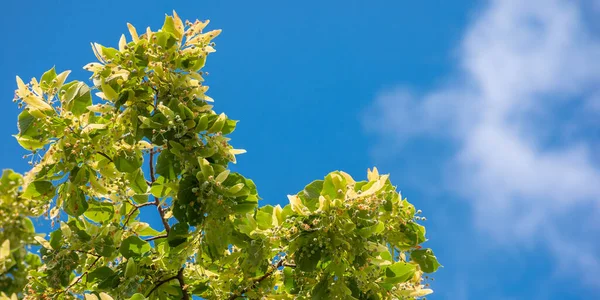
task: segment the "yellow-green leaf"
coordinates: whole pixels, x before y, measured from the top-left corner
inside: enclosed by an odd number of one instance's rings
[[[136,44],[139,40],[138,34],[135,28],[132,24],[128,23],[127,22],[127,26],[131,36],[132,36],[132,39]]]
[[[53,250],[52,249],[52,247],[49,242],[40,236],[35,236],[34,239],[42,246],[47,249]]]
[[[101,88],[102,92],[107,100],[114,101],[118,99],[118,93],[109,85],[103,82],[102,84],[101,82]]]

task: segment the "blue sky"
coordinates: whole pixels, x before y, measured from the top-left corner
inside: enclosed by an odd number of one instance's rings
[[[0,144],[0,166],[24,172],[29,168],[19,146],[10,135],[16,132],[17,109],[12,100],[16,74],[24,78],[40,75],[55,64],[58,70],[72,69],[71,78],[86,79],[89,75],[80,68],[94,59],[89,42],[115,46],[128,21],[138,27],[160,28],[164,14],[175,8],[183,19],[211,19],[211,27],[224,29],[207,66],[210,94],[215,100],[215,108],[240,121],[231,144],[249,151],[239,158],[235,169],[256,182],[264,204],[286,204],[287,196],[332,170],[343,170],[359,178],[366,177],[366,169],[374,165],[387,174],[409,200],[425,212],[429,243],[444,266],[435,276],[433,299],[588,299],[600,293],[600,155],[600,66],[596,64],[600,56],[600,1],[537,0],[473,1],[317,1],[145,1],[3,1],[0,5],[3,46],[0,57],[0,92],[6,100],[0,103],[4,116],[0,129],[5,141]]]

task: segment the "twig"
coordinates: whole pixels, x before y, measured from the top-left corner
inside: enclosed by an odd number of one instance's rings
[[[88,274],[89,270],[90,269],[96,264],[101,257],[102,256],[97,256],[97,257],[87,270],[75,279],[75,281],[68,286],[66,288],[63,292],[65,293],[72,287],[80,281],[81,281],[82,278]]]
[[[137,212],[138,208],[139,207],[135,206],[134,207],[127,215],[122,227],[123,230],[127,225],[130,219],[135,212],[136,210]]]
[[[251,289],[255,288],[258,284],[270,276],[276,271],[277,271],[279,267],[286,266],[286,264],[285,259],[281,259],[277,264],[273,265],[272,264],[272,269],[254,281],[251,286],[245,288],[241,290],[238,294],[234,294],[229,297],[229,300],[234,300],[239,297],[241,297]],[[291,267],[292,265],[293,264],[288,265]]]
[[[134,207],[133,208],[128,214],[127,213],[126,219],[122,227],[123,230],[127,225],[132,215],[138,210],[142,207],[153,205],[155,205],[157,204],[153,201],[150,202],[148,202],[141,204],[137,204],[137,205],[130,202],[127,202]]]
[[[72,250],[79,253],[82,253],[97,257],[101,257],[100,255],[96,254],[81,250]]]
[[[110,162],[114,163],[113,159],[106,154],[102,152],[98,151],[95,153],[99,154],[104,157],[108,159]]]
[[[134,205],[135,207],[139,209],[139,208],[152,205],[155,205],[155,202],[153,201],[149,201],[151,202],[148,202],[140,204]]]
[[[164,280],[159,281],[150,291],[150,292],[147,293],[146,297],[148,297],[158,288],[163,284],[167,282],[178,278],[177,275],[168,278]]]
[[[152,237],[145,239],[145,241],[150,241],[163,238],[167,238],[169,236],[166,234],[162,235],[160,235]]]

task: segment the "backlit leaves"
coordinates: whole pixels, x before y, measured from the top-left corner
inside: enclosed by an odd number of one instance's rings
[[[141,256],[152,249],[149,243],[143,240],[136,236],[131,236],[122,241],[119,251],[125,258],[137,257]]]
[[[23,194],[22,197],[28,199],[49,199],[54,196],[55,188],[51,182],[47,181],[33,181],[28,185]]]
[[[98,60],[83,67],[90,72],[93,87],[77,80],[66,82],[69,71],[58,72],[53,68],[27,83],[17,76],[16,100],[24,109],[19,115],[17,140],[30,154],[32,169],[24,177],[7,170],[0,180],[0,243],[0,292],[21,293],[27,299],[62,299],[71,296],[88,299],[180,299],[195,296],[207,299],[343,299],[410,299],[432,293],[423,283],[423,273],[435,272],[440,266],[431,249],[420,249],[427,237],[414,206],[400,196],[386,175],[375,169],[367,171],[367,180],[357,181],[347,173],[336,171],[308,184],[299,193],[288,196],[289,205],[259,206],[259,194],[253,181],[229,168],[245,150],[234,148],[228,135],[236,129],[237,121],[214,109],[202,69],[216,46],[213,41],[222,31],[216,30],[205,31],[208,21],[183,22],[175,12],[166,16],[161,30],[139,30],[127,23],[130,37],[122,35],[113,47],[92,43],[92,51]],[[54,225],[46,239],[37,233],[29,216],[38,216],[46,212]],[[41,246],[40,256],[28,252],[26,245]],[[10,288],[3,287],[2,280],[11,283]]]
[[[427,273],[432,273],[436,271],[441,266],[437,260],[436,256],[433,253],[431,249],[422,249],[420,250],[416,250],[412,251],[410,256],[412,260],[418,263],[423,271]]]
[[[139,154],[126,151],[119,151],[114,158],[114,163],[116,168],[121,172],[134,172],[142,166],[143,160]]]

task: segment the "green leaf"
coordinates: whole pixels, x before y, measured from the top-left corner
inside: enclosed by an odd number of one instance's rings
[[[66,92],[61,97],[64,103],[63,107],[67,110],[72,112],[75,116],[79,116],[84,113],[88,112],[88,107],[92,105],[92,99],[90,89],[85,83],[81,82],[72,82],[62,88]]]
[[[89,273],[86,279],[90,282],[102,281],[108,278],[109,278],[115,274],[113,270],[111,268],[104,266],[100,266],[102,267],[97,268]]]
[[[373,235],[381,233],[385,228],[385,227],[383,222],[378,222],[378,223],[371,226],[365,227],[358,230],[358,234],[363,237],[367,238]]]
[[[14,191],[19,188],[23,181],[23,178],[21,174],[17,173],[10,169],[4,169],[0,178],[0,188],[1,190],[6,192],[10,191]]]
[[[234,131],[237,123],[239,121],[235,120],[227,119],[222,129],[221,128],[221,133],[224,135],[228,134]]]
[[[76,167],[72,169],[69,175],[69,179],[73,185],[77,186],[81,186],[86,185],[89,181],[89,173],[88,168],[84,165],[80,168],[81,167]]]
[[[339,196],[338,195],[338,189],[340,189],[342,185],[346,186],[337,180],[343,180],[341,175],[337,172],[332,172],[326,176],[324,182],[323,180],[323,185],[321,193],[321,195],[330,197],[330,199],[334,199]]]
[[[165,178],[161,176],[159,176],[153,184],[150,190],[151,194],[156,197],[161,198],[165,196],[170,193],[171,189],[166,185],[165,184]]]
[[[303,191],[299,195],[303,201],[303,204],[311,211],[316,211],[319,206],[319,197],[321,192],[323,188],[323,180],[315,180],[305,187]]]
[[[413,250],[410,255],[411,260],[417,262],[421,268],[425,273],[432,273],[436,271],[441,266],[438,261],[432,250],[428,248],[428,249]]]
[[[59,229],[54,231],[50,234],[50,244],[52,248],[56,250],[60,249],[62,244],[63,244],[63,237],[62,230]]]
[[[18,124],[19,136],[32,137],[32,138],[40,136],[39,130],[41,129],[39,125],[35,126],[36,119],[37,118],[30,114],[28,110],[23,110],[18,117]]]
[[[204,178],[209,178],[209,177],[214,175],[214,170],[209,161],[205,158],[199,157],[198,160],[201,169],[202,175],[203,173]]]
[[[49,181],[32,181],[27,187],[22,195],[22,197],[26,199],[39,200],[47,200],[53,198],[55,193],[55,188],[53,184]]]
[[[109,84],[102,82],[101,85],[101,90],[106,98],[107,99],[114,102],[115,101],[118,99],[119,95]]]
[[[425,227],[416,223],[412,222],[410,222],[406,224],[406,226],[405,235],[409,238],[410,242],[409,246],[415,246],[422,243],[426,241],[425,234]]]
[[[33,223],[30,218],[23,218],[23,226],[25,230],[26,233],[35,233],[35,228]]]
[[[135,98],[135,93],[130,89],[123,89],[120,93],[118,99],[115,101],[114,106],[118,109],[123,105],[127,103],[127,101],[134,100]]]
[[[202,282],[195,285],[193,291],[191,292],[195,295],[203,296],[202,295],[203,293],[209,289],[209,285],[206,283]]]
[[[184,176],[179,185],[179,190],[177,194],[176,202],[174,202],[173,215],[181,222],[186,222],[194,226],[202,222],[204,217],[201,213],[201,208],[197,206],[195,208],[188,204],[193,201],[195,202],[198,200],[198,196],[195,194],[194,189],[198,187],[198,182],[195,176]]]
[[[126,280],[127,278],[131,278],[137,275],[137,267],[135,261],[132,259],[128,259],[126,265],[125,276]]]
[[[109,235],[105,235],[104,237],[98,238],[95,239],[93,245],[94,248],[97,253],[104,257],[109,257],[113,256],[116,249],[113,238]]]
[[[183,153],[181,153],[185,151],[185,147],[179,143],[174,141],[169,141],[170,148],[169,151],[176,156],[180,157],[184,154]]]
[[[135,193],[140,194],[144,194],[146,193],[148,189],[148,185],[141,169],[142,168],[140,168],[131,173],[126,174],[126,178],[130,181],[130,185],[129,185]]]
[[[179,190],[177,195],[178,205],[186,204],[186,205],[198,199],[198,196],[194,192],[194,188],[198,188],[199,184],[198,180],[193,176],[185,176],[180,182],[179,186]]]
[[[386,276],[385,283],[394,284],[405,282],[413,276],[416,271],[416,266],[405,262],[398,262],[391,265],[386,268]]]
[[[216,183],[221,184],[226,180],[230,173],[230,170],[226,169],[226,170],[218,174],[216,178],[215,177],[215,182],[218,182]]]
[[[311,299],[316,300],[323,300],[332,299],[331,294],[329,290],[329,282],[328,277],[323,277],[313,288],[311,292]]]
[[[197,124],[195,128],[195,132],[198,133],[202,131],[207,130],[209,118],[207,114],[202,114],[199,118],[197,122]]]
[[[88,202],[89,207],[84,214],[87,218],[97,223],[103,223],[112,219],[114,215],[114,207],[112,203],[106,202],[99,202],[91,198]]]
[[[44,239],[43,237],[39,236],[34,236],[34,239],[45,249],[52,249],[52,247],[49,242]],[[3,247],[7,247],[7,246],[3,244]],[[7,255],[6,252],[2,255]],[[5,242],[10,240],[8,240],[2,243],[7,243]],[[9,243],[8,245],[10,245]],[[5,249],[6,251],[6,248]]]
[[[173,18],[173,17],[167,15],[164,22],[162,29],[163,31],[168,32],[174,35],[178,38],[182,38],[181,37],[180,33],[176,30],[175,24]]]
[[[13,135],[17,140],[17,141],[23,148],[31,151],[43,148],[47,143],[47,140],[22,136]]]
[[[114,59],[117,53],[119,53],[120,52],[116,49],[111,47],[106,47],[97,43],[95,43],[95,46],[99,48],[98,50],[100,50],[102,55],[105,59],[110,60]]]
[[[162,175],[165,179],[170,180],[176,179],[181,171],[181,166],[178,158],[177,160],[174,155],[168,150],[163,150],[158,157],[157,161],[156,170],[157,174]]]
[[[143,294],[137,293],[135,294],[133,294],[132,297],[127,300],[146,300],[149,298],[146,298]]]
[[[133,199],[135,203],[142,204],[148,202],[149,196],[148,194],[135,194],[137,195],[133,195],[132,198]]]
[[[267,205],[266,205],[257,210],[255,218],[259,229],[264,230],[268,229],[272,227],[273,217],[273,206]]]
[[[223,113],[221,113],[216,119],[212,125],[207,131],[209,133],[215,133],[219,131],[221,131],[225,124],[227,118],[225,114]]]
[[[152,228],[148,223],[142,222],[137,222],[130,225],[136,233],[140,236],[155,236],[160,234],[160,232]]]
[[[169,32],[163,31],[158,31],[160,32],[155,32],[154,34],[157,38],[157,44],[166,49],[169,49],[174,46],[177,41],[176,36],[173,34]]]
[[[284,267],[283,271],[284,283],[284,290],[289,293],[291,293],[295,288],[295,282],[293,274],[294,272],[292,268],[288,267]]]
[[[87,242],[91,240],[91,236],[84,230],[83,222],[82,221],[73,219],[67,223],[68,227],[74,232],[81,241],[86,242]]]
[[[119,151],[114,159],[114,164],[118,171],[123,172],[134,172],[142,166],[143,160],[141,156],[136,153],[128,153],[124,151]]]
[[[299,250],[302,255],[299,255],[298,251],[295,259],[297,263],[298,270],[306,272],[313,272],[318,264],[321,258],[322,253],[320,248],[316,247],[311,247],[306,245]]]
[[[119,251],[125,258],[138,257],[142,256],[145,253],[151,250],[151,245],[147,242],[143,240],[136,236],[131,236],[122,241]]]
[[[140,210],[135,208],[130,202],[124,202],[121,206],[119,210],[119,214],[126,219],[126,216],[130,214],[129,222],[133,221],[140,214]]]
[[[183,243],[186,242],[189,235],[189,226],[185,223],[176,223],[172,228],[168,235],[167,239],[169,246],[174,248]]]
[[[40,85],[41,87],[46,89],[52,86],[52,81],[57,78],[57,74],[55,70],[55,67],[52,67],[51,69],[45,72],[42,76],[40,80]]]
[[[82,191],[78,188],[72,186],[71,188],[65,190],[71,190],[63,194],[66,199],[63,203],[63,208],[66,213],[74,217],[78,217],[84,213],[88,208],[88,204],[86,201],[85,196]]]
[[[244,214],[249,213],[254,211],[254,210],[257,206],[257,202],[253,201],[241,201],[243,202],[238,202],[238,204],[233,207],[235,213],[240,214]]]
[[[87,112],[87,107],[92,106],[92,98],[90,90],[88,86],[84,84],[81,84],[74,98],[70,102],[70,110],[75,116],[79,116]]]

